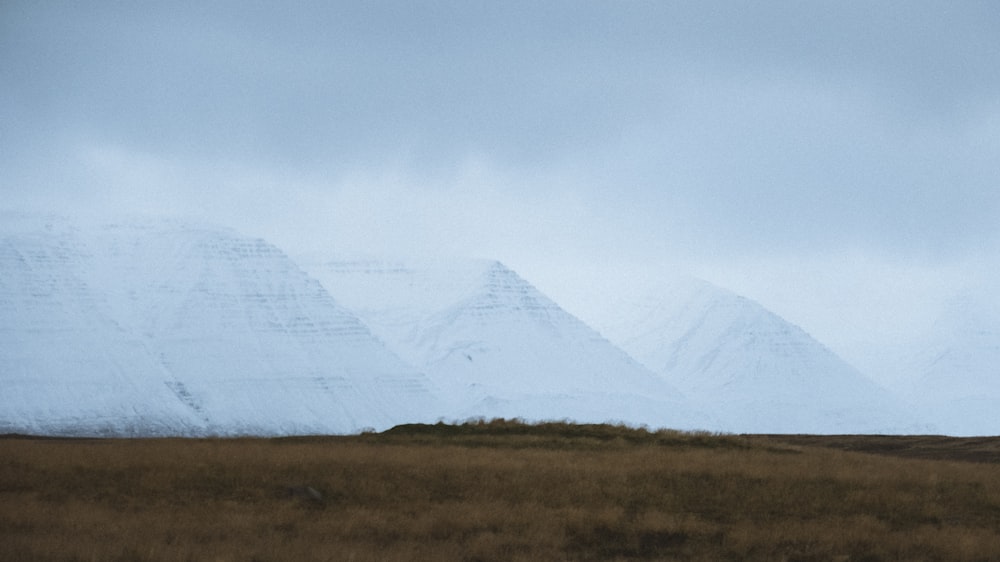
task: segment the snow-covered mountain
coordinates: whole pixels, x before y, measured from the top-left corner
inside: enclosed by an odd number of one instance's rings
[[[426,378],[387,349],[356,317],[338,305],[325,290],[273,245],[223,229],[173,222],[137,222],[80,229],[57,221],[7,216],[0,227],[0,373],[0,431],[93,434],[265,434],[353,432],[365,427],[384,428],[399,423],[435,419],[443,410]]]
[[[103,293],[85,280],[90,257],[77,231],[58,219],[38,220],[8,215],[3,217],[0,255],[0,430],[37,433],[124,434],[192,433],[205,423],[179,400],[164,382],[173,380],[156,361],[138,334],[131,334],[114,319]]]
[[[901,379],[894,387],[898,393],[917,405],[925,417],[933,421],[940,431],[954,435],[1000,435],[1000,316],[995,291],[966,290],[949,302],[941,316],[921,342],[914,346],[913,359],[909,367],[912,376]]]
[[[337,298],[358,315],[401,356],[424,371],[455,407],[457,416],[500,416],[533,419],[572,419],[578,421],[612,421],[674,427],[704,427],[705,417],[688,408],[678,392],[498,261],[456,260],[405,263],[373,260],[318,261],[306,266]]]
[[[926,431],[920,424],[894,396],[836,356],[808,334],[753,301],[700,280],[686,279],[664,284],[649,297],[616,304],[599,325],[603,333],[643,363],[669,380],[696,404],[716,417],[720,424],[712,429],[737,432],[862,433]]]
[[[646,299],[627,299],[625,290],[602,295],[609,311],[588,317],[608,340],[498,261],[460,259],[435,261],[303,260],[308,273],[269,243],[218,227],[174,221],[139,220],[84,226],[62,219],[0,213],[0,432],[93,435],[169,435],[343,433],[409,422],[498,416],[595,422],[616,421],[662,427],[743,432],[997,434],[1000,428],[994,407],[1000,400],[1000,310],[993,291],[971,292],[955,301],[914,355],[913,376],[894,390],[919,408],[909,408],[804,332],[756,303],[702,281],[666,283]]]

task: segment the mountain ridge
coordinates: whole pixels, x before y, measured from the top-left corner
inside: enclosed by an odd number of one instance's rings
[[[107,223],[3,212],[0,220],[0,431],[56,434],[187,435],[346,433],[403,423],[483,417],[517,417],[538,421],[563,419],[732,432],[777,433],[931,433],[939,429],[962,436],[997,432],[993,405],[1000,395],[995,365],[1000,359],[1000,310],[988,306],[990,291],[972,291],[955,301],[914,356],[913,375],[888,392],[804,331],[750,299],[698,279],[662,284],[643,298],[631,298],[626,290],[601,294],[610,309],[583,322],[498,260],[448,258],[413,260],[344,257],[294,261],[266,240],[196,221],[135,218]]]

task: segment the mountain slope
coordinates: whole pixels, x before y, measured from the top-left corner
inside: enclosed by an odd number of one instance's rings
[[[665,377],[695,402],[717,417],[721,423],[714,430],[769,433],[848,433],[905,432],[922,429],[901,402],[804,332],[756,303],[702,281],[689,279],[666,284],[651,297],[628,304],[619,304],[602,326],[604,333],[647,366]]]
[[[895,388],[899,393],[920,407],[924,415],[933,421],[941,431],[954,435],[1000,435],[1000,417],[997,413],[997,406],[1000,402],[1000,307],[994,302],[996,291],[980,292],[968,290],[950,301],[944,311],[920,345],[915,346],[914,358],[909,370],[914,375],[900,381]]]
[[[79,232],[57,220],[5,216],[0,244],[0,378],[4,390],[0,395],[0,432],[107,434],[186,434],[198,430],[204,423],[178,400],[168,387],[151,381],[169,378],[148,352],[142,340],[128,332],[116,322],[101,292],[84,280],[88,255],[79,240]]]
[[[308,268],[313,274],[404,358],[424,370],[456,408],[457,416],[517,416],[532,419],[573,419],[579,421],[622,421],[660,426],[699,427],[705,421],[685,406],[678,392],[499,262],[482,260],[401,263],[343,260],[322,262]]]
[[[17,380],[24,391],[5,399],[0,411],[6,425],[15,429],[92,433],[86,416],[111,416],[111,433],[234,434],[343,433],[370,427],[382,428],[407,421],[435,419],[441,408],[424,377],[389,351],[357,318],[336,304],[326,291],[276,248],[263,241],[216,228],[169,222],[134,222],[66,232],[58,237],[29,235],[3,236],[3,279],[4,306],[20,312],[4,321],[0,351],[5,386]],[[118,421],[122,408],[141,412],[142,428],[130,429]],[[54,288],[45,294],[31,289],[41,281]],[[66,359],[54,366],[44,349]],[[125,395],[111,387],[137,389]]]

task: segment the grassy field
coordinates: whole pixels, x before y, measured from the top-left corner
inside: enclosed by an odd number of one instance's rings
[[[622,427],[492,421],[458,425],[402,426],[384,433],[355,436],[270,439],[212,439],[88,440],[0,437],[0,560],[17,560],[689,560],[1000,560],[1000,439],[963,440],[931,437],[797,436],[732,436],[628,429]]]

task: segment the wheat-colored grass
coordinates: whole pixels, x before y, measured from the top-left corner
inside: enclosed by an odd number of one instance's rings
[[[379,435],[297,439],[99,440],[0,439],[0,559],[9,560],[634,560],[1000,560],[1000,465],[890,457],[784,443],[779,440],[635,430],[613,426],[529,425],[499,421],[450,426],[409,427]]]

